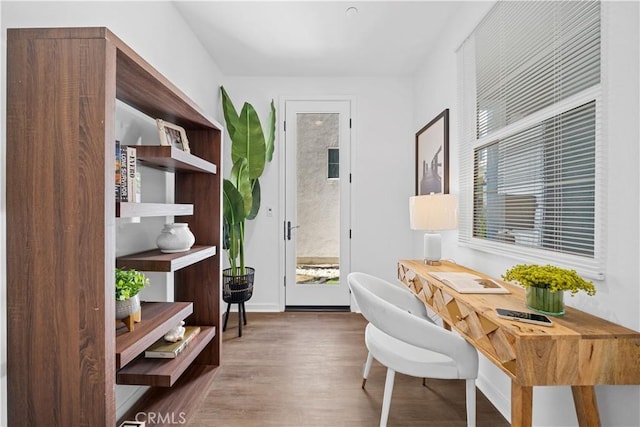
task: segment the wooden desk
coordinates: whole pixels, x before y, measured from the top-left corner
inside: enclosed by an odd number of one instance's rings
[[[483,277],[489,276],[450,262],[443,262],[438,266],[425,265],[423,261],[403,260],[398,262],[398,278],[448,325],[459,333],[512,379],[511,402],[511,422],[513,426],[531,426],[533,386],[552,385],[572,385],[573,397],[580,426],[601,426],[593,385],[599,384],[620,385],[640,384],[640,333],[566,306],[566,314],[561,317],[552,317],[554,327],[545,327],[498,318],[494,310],[498,307],[523,311],[531,311],[526,308],[524,289],[506,282],[499,281],[512,294],[460,294],[433,277],[428,273],[451,271],[467,272]]]

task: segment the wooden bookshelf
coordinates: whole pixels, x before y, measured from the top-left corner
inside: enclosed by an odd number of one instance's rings
[[[136,354],[184,318],[187,324],[202,326],[208,331],[173,370],[164,373],[175,387],[152,387],[136,406],[136,410],[164,407],[177,412],[190,410],[204,384],[209,384],[220,363],[220,298],[220,256],[217,251],[221,237],[221,177],[217,174],[222,155],[222,128],[181,91],[105,27],[88,28],[7,29],[7,44],[7,193],[6,198],[7,258],[7,340],[13,344],[7,349],[7,412],[10,425],[112,426],[116,424],[115,384],[117,367],[131,365]],[[175,174],[175,204],[116,203],[114,193],[116,99],[155,119],[162,119],[185,128],[189,142],[190,154],[169,146],[136,146],[140,164]],[[174,272],[176,303],[144,308],[142,322],[131,332],[115,331],[114,268],[124,262],[141,270]],[[116,217],[169,216],[174,216],[177,222],[187,222],[199,245],[182,254],[150,253],[116,259]]]

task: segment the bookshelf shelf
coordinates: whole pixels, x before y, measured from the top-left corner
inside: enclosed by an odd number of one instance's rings
[[[116,202],[116,217],[120,218],[141,217],[179,216],[184,216],[193,215],[193,205],[189,204],[175,204],[153,203]]]
[[[185,414],[193,413],[205,396],[204,390],[208,390],[218,372],[219,368],[211,365],[204,365],[193,363],[171,387],[152,387],[142,396],[139,407],[148,413],[163,414],[176,413],[178,407]],[[137,413],[135,408],[127,413],[128,418],[124,417],[121,419],[134,419]],[[193,390],[191,394],[184,393],[182,390]],[[176,394],[181,394],[181,400],[176,400]],[[175,424],[167,424],[168,427],[175,426]]]
[[[192,172],[209,173],[213,174],[217,173],[217,169],[216,165],[206,161],[191,154],[171,146],[136,146],[137,159],[146,166],[170,172]]]
[[[214,337],[216,333],[216,327],[201,327],[201,331],[174,359],[163,359],[145,358],[141,356],[117,372],[116,383],[123,385],[140,385],[166,387],[171,387],[190,365],[195,358],[200,352]]]
[[[134,359],[148,347],[161,337],[170,329],[174,327],[193,312],[193,307],[192,303],[186,302],[144,302],[142,305],[142,319],[140,323],[136,323],[133,331],[129,331],[123,326],[117,329],[116,334],[116,370],[125,366]]]
[[[177,253],[164,253],[159,250],[151,250],[124,256],[118,257],[116,261],[116,267],[134,269],[144,271],[167,272],[172,272],[176,271],[203,260],[216,255],[217,251],[215,246],[199,246],[195,245],[188,251]]]

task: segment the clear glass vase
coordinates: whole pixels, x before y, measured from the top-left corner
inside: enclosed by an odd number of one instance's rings
[[[564,291],[551,292],[548,288],[544,288],[531,286],[526,289],[526,303],[527,307],[542,313],[555,316],[560,316],[565,314],[564,299]]]

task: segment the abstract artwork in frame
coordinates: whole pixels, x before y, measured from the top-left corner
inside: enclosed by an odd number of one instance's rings
[[[449,193],[449,109],[446,109],[416,133],[416,195],[423,195],[433,193],[441,193],[445,194]]]

